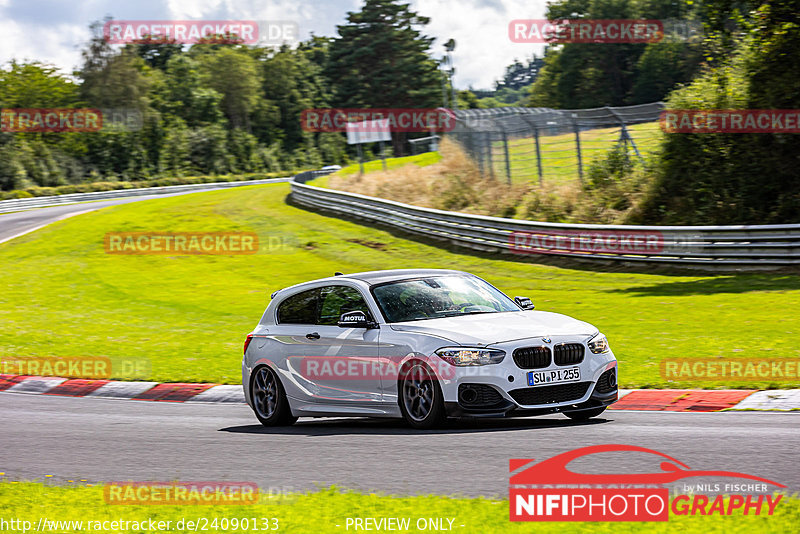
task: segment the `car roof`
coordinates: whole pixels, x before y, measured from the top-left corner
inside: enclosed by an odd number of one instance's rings
[[[392,270],[383,270],[337,275],[325,278],[313,280],[294,285],[280,290],[272,294],[273,298],[280,292],[312,283],[321,282],[330,282],[334,283],[349,279],[364,282],[372,286],[388,282],[432,276],[454,275],[469,276],[475,276],[471,274],[463,271],[444,269],[394,269]]]
[[[377,285],[386,282],[417,278],[431,276],[454,275],[459,275],[474,276],[470,274],[462,271],[443,269],[396,269],[392,270],[385,270],[373,271],[337,276],[334,278],[350,278],[362,281],[372,285]]]

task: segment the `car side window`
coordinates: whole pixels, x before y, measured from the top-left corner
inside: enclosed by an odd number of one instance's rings
[[[368,319],[372,320],[368,305],[362,295],[357,289],[346,286],[329,286],[321,288],[320,292],[321,304],[318,324],[323,325],[336,325],[342,313],[359,310],[365,313]]]
[[[285,324],[307,324],[312,325],[317,323],[317,309],[319,289],[311,289],[289,297],[279,305],[277,312],[278,323]]]

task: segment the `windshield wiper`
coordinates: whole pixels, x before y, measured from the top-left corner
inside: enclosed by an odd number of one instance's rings
[[[452,312],[443,313],[442,316],[445,317],[452,317],[469,315],[480,314],[492,313],[496,313],[496,311],[474,311],[468,312],[450,311]]]

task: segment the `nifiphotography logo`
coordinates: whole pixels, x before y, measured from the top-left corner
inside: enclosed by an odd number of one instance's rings
[[[575,449],[537,463],[529,459],[512,459],[509,466],[512,473],[509,482],[510,521],[668,521],[670,514],[679,515],[772,515],[783,496],[779,494],[766,494],[768,486],[786,488],[782,484],[760,477],[738,472],[709,470],[695,470],[666,454],[647,448],[628,445],[606,444]],[[573,472],[566,465],[577,459],[600,453],[621,453],[653,454],[661,459],[660,472],[628,474],[586,474]],[[675,494],[670,500],[670,489],[664,485],[695,477],[730,478],[747,479],[753,483],[697,484],[697,490],[723,492],[714,496],[695,493],[694,487],[683,487],[690,494]]]

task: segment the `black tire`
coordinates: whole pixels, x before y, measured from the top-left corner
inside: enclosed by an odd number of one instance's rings
[[[580,421],[585,421],[589,419],[600,415],[606,410],[605,406],[597,408],[588,410],[575,411],[569,412],[570,411],[563,412],[566,416],[573,420]]]
[[[275,372],[268,366],[261,366],[254,370],[251,377],[250,389],[252,406],[254,412],[261,424],[267,427],[282,426],[290,426],[298,419],[292,415],[284,389]]]
[[[435,375],[427,365],[420,361],[412,361],[405,365],[398,381],[398,400],[403,417],[410,426],[419,429],[431,429],[437,427],[443,423],[445,419],[444,401],[442,392]]]

